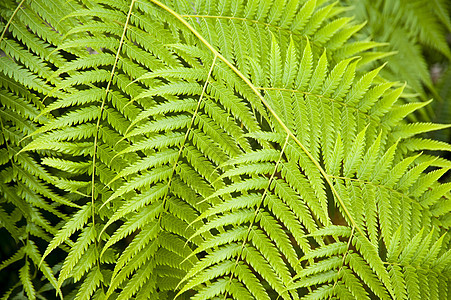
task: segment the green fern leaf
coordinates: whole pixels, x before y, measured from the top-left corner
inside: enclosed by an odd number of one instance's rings
[[[26,294],[29,299],[36,299],[36,294],[35,289],[30,278],[30,273],[29,264],[27,260],[26,260],[24,266],[20,269],[19,274],[22,284],[25,290]]]
[[[4,0],[0,5],[0,128],[0,223],[15,247],[0,264],[0,270],[14,270],[18,275],[3,297],[52,298],[87,299],[214,299],[218,298],[251,299],[447,299],[450,273],[450,184],[446,182],[451,164],[440,151],[451,151],[449,143],[431,139],[431,132],[449,128],[445,119],[434,125],[427,117],[434,106],[426,108],[429,90],[438,101],[447,94],[443,83],[436,93],[424,54],[433,57],[426,45],[444,57],[451,57],[443,36],[450,26],[444,1],[290,0],[259,1],[164,0],[134,1],[91,0],[82,2]]]

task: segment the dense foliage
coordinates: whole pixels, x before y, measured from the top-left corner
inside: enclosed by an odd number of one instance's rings
[[[451,28],[446,0],[424,1],[232,0],[32,0],[3,0],[0,4],[1,23],[0,56],[0,227],[1,242],[0,281],[4,299],[330,299],[449,299],[451,286],[451,182],[445,178],[451,164],[447,158],[451,99],[449,62],[451,53],[445,38]],[[432,80],[428,65],[440,67],[438,79]],[[430,137],[440,129],[442,142]],[[429,106],[431,96],[438,100]]]

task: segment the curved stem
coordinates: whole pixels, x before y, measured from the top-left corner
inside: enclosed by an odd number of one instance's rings
[[[312,155],[287,126],[272,108],[263,96],[259,92],[257,88],[253,84],[244,74],[212,46],[200,33],[179,14],[164,4],[157,0],[150,0],[155,4],[172,15],[191,31],[210,51],[222,61],[239,77],[247,84],[280,125],[290,138],[292,138],[313,163],[325,179],[331,190],[351,223],[363,237],[366,237],[362,230],[358,226],[334,186],[328,175],[317,160]]]
[[[244,250],[246,244],[248,240],[254,224],[255,223],[260,211],[260,209],[270,189],[273,180],[277,172],[277,170],[282,160],[286,147],[288,144],[290,136],[288,134],[281,150],[279,157],[276,163],[273,171],[268,181],[268,184],[263,193],[258,206],[255,211],[252,219],[249,225],[246,235],[243,240],[240,252],[237,257],[235,261],[234,270],[235,270],[241,257]],[[233,277],[233,272],[231,272],[229,279],[229,284],[231,284]],[[226,289],[224,300],[226,299],[228,294]]]
[[[5,34],[9,27],[12,22],[13,19],[25,1],[26,0],[22,0],[18,5],[14,11],[12,15],[5,26],[1,34],[0,39],[0,43],[3,39]]]
[[[168,181],[166,192],[163,199],[163,209],[165,209],[166,201],[172,181],[175,172],[178,164],[178,160],[179,160],[184,148],[185,143],[188,139],[190,133],[193,126],[199,110],[210,78],[213,70],[216,63],[217,56],[215,55],[208,73],[207,78],[204,85],[195,110],[191,119],[191,121],[188,127],[178,153],[172,169],[171,175]],[[160,212],[159,217],[159,221],[161,221],[161,216],[162,214]]]
[[[104,97],[101,104],[99,115],[97,119],[96,128],[94,138],[92,160],[91,192],[92,220],[92,224],[94,232],[97,232],[95,228],[95,181],[96,161],[96,157],[98,142],[100,124],[108,95],[114,76],[118,62],[122,46],[124,42],[125,37],[128,25],[133,8],[134,4],[136,0],[132,0],[130,5],[129,10],[127,17],[116,54],[114,63],[111,71],[109,80],[106,88]],[[95,246],[96,250],[98,246],[98,239],[100,239],[99,235],[94,241]],[[100,261],[99,263],[100,255],[97,258],[97,266],[100,271]],[[103,284],[102,287],[103,290]]]

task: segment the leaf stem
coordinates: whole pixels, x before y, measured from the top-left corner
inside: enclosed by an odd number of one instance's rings
[[[179,14],[164,4],[157,0],[150,0],[155,4],[172,15],[177,19],[193,33],[210,51],[222,61],[247,84],[273,116],[286,133],[290,136],[314,164],[323,176],[337,200],[340,204],[351,223],[363,237],[366,237],[362,230],[357,225],[330,179],[328,175],[318,162],[306,148],[296,137],[283,121],[272,108],[263,96],[259,93],[257,88],[252,83],[242,72],[223,56],[190,24]]]
[[[199,110],[210,78],[213,70],[216,63],[217,56],[215,54],[205,82],[195,110],[192,117],[189,125],[185,134],[184,139],[182,142],[172,169],[171,175],[168,181],[166,192],[163,199],[163,209],[165,210],[165,206],[167,197],[177,165],[184,148],[185,143],[188,139],[190,133],[193,126]],[[161,221],[161,212],[159,215],[159,221]]]
[[[95,248],[98,249],[98,240],[100,240],[100,236],[97,236],[97,232],[95,228],[95,181],[96,161],[96,157],[100,125],[109,91],[112,83],[119,58],[122,46],[124,42],[125,37],[128,25],[133,8],[134,4],[136,0],[131,0],[129,11],[127,17],[116,54],[114,63],[111,71],[110,76],[101,105],[98,118],[97,119],[96,128],[94,138],[92,160],[91,195],[91,202],[92,224],[96,237],[94,240]],[[100,270],[99,256],[97,252],[97,266]],[[104,286],[102,283],[102,291]]]
[[[14,11],[12,15],[5,26],[0,37],[0,43],[3,39],[5,34],[9,27],[12,22],[13,19],[19,10],[22,6],[25,1],[26,0],[22,0],[18,5]]]
[[[263,193],[258,206],[255,211],[253,218],[250,223],[245,237],[244,238],[242,243],[240,252],[237,257],[235,261],[234,270],[235,270],[241,257],[253,226],[259,214],[262,205],[271,187],[271,184],[277,172],[278,167],[282,160],[286,147],[288,144],[290,137],[291,136],[287,135],[278,159],[276,163],[273,171],[268,181],[268,184],[266,188]],[[231,272],[229,279],[229,284],[231,284],[233,277],[233,272]],[[226,289],[224,300],[226,299],[228,294]]]

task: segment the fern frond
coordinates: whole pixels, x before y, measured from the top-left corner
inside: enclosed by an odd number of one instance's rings
[[[68,240],[71,235],[76,231],[82,229],[88,220],[91,207],[88,203],[80,209],[65,225],[61,230],[59,230],[57,234],[52,241],[48,246],[45,252],[44,252],[42,260],[51,252],[67,240]]]
[[[425,99],[423,84],[429,89],[432,85],[419,45],[428,45],[450,57],[441,29],[450,27],[444,2],[360,1],[352,10],[329,0],[219,1],[203,0],[189,1],[159,0],[129,1],[91,0],[82,2],[22,1],[5,0],[1,5],[0,110],[0,222],[17,246],[0,265],[0,269],[13,268],[18,274],[17,283],[6,292],[7,297],[49,298],[49,290],[71,299],[171,299],[175,298],[294,299],[447,298],[450,271],[449,231],[450,184],[444,180],[451,163],[430,150],[451,151],[450,145],[424,135],[450,126],[423,121],[407,123],[406,119],[429,102],[417,102],[415,92]],[[369,23],[375,17],[401,24],[385,36],[376,35],[376,40],[363,38],[373,29],[348,14],[368,8]],[[401,54],[414,59],[410,64],[397,58],[381,66],[378,60],[394,53],[375,48],[386,47],[385,40],[395,41],[388,49],[402,48]],[[404,78],[397,78],[400,64],[409,67],[400,71]],[[437,8],[437,12],[426,15],[426,8]],[[412,33],[406,34],[406,27],[414,27]],[[391,81],[408,80],[406,85]]]

